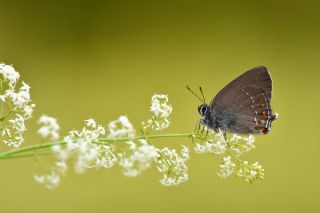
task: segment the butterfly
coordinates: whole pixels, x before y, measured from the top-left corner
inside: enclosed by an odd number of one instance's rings
[[[239,134],[266,134],[270,131],[272,122],[277,118],[277,114],[272,114],[272,109],[270,105],[272,94],[272,80],[267,68],[263,66],[259,66],[245,72],[225,86],[214,98],[209,105],[206,104],[202,89],[200,86],[200,91],[202,95],[202,99],[187,86],[187,89],[199,98],[203,103],[198,107],[198,111],[201,116],[199,123],[216,132],[223,131],[224,133],[229,132]]]

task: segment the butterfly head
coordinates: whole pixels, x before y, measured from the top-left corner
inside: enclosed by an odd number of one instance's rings
[[[201,91],[201,96],[200,96],[193,91],[186,85],[187,89],[199,99],[202,103],[199,107],[198,105],[198,111],[200,115],[204,118],[207,116],[209,109],[208,105],[206,104],[203,92],[201,87],[199,87],[200,93]]]
[[[207,113],[209,109],[208,105],[205,103],[202,104],[198,107],[198,111],[200,115],[205,116]]]

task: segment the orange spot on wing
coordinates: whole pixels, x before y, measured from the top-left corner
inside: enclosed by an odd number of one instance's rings
[[[267,133],[267,129],[264,127],[260,127],[259,132],[260,130],[260,133],[266,134]]]

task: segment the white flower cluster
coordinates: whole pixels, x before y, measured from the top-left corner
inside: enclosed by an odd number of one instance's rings
[[[236,175],[243,178],[246,182],[252,183],[254,181],[258,179],[263,180],[264,178],[264,170],[261,165],[257,162],[254,163],[250,165],[249,164],[247,161],[244,161],[239,167],[237,172]]]
[[[228,157],[223,157],[223,161],[220,165],[220,172],[219,170],[218,174],[220,177],[224,177],[224,178],[229,176],[233,174],[236,167],[235,162],[234,164],[231,160],[231,156],[226,156]]]
[[[169,127],[170,123],[169,117],[172,112],[172,107],[169,103],[168,96],[166,95],[160,94],[156,94],[152,96],[152,100],[150,110],[154,114],[151,119],[150,118],[147,122],[143,122],[143,125],[144,129],[148,129],[161,130],[165,129]]]
[[[56,145],[52,147],[52,150],[55,155],[57,159],[57,164],[66,164],[67,160],[72,158],[74,161],[74,168],[75,172],[80,173],[84,173],[88,168],[99,167],[111,168],[118,160],[115,147],[111,145],[105,144],[99,144],[98,138],[104,136],[106,131],[103,126],[99,125],[92,119],[88,119],[85,126],[79,131],[70,131],[68,135],[64,139],[67,145]],[[44,185],[48,188],[55,188],[60,183],[61,175],[65,173],[67,168],[66,166],[62,173],[60,167],[54,167],[49,174],[43,175],[39,175],[35,176],[36,181]],[[46,116],[46,121],[55,121],[55,119]],[[46,127],[48,126],[48,122],[40,122]],[[49,128],[49,133],[45,135],[52,135],[51,132],[52,128]],[[57,126],[59,125],[55,122],[50,122],[55,124]],[[40,130],[43,128],[42,126]]]
[[[153,162],[157,159],[159,155],[158,153],[158,149],[151,145],[149,145],[147,141],[143,139],[141,139],[136,143],[132,141],[127,142],[128,145],[130,145],[129,149],[126,153],[122,154],[121,153],[120,166],[122,166],[124,175],[134,177],[138,175],[143,171],[151,166]]]
[[[200,143],[196,143],[194,149],[196,153],[212,153],[216,155],[222,155],[225,153],[227,145],[227,141],[226,141],[222,132],[220,132],[216,134],[212,131],[210,131],[206,137],[207,137],[207,140],[203,141]]]
[[[255,143],[255,139],[253,135],[249,135],[248,137],[244,137],[234,134],[233,136],[228,142],[231,150],[235,152],[238,156],[251,150],[255,148],[254,141]]]
[[[59,132],[60,127],[58,124],[56,119],[55,118],[44,115],[40,117],[38,121],[39,124],[42,125],[38,132],[43,138],[47,138],[51,140],[55,140],[59,139],[59,135],[58,130]]]
[[[255,140],[252,134],[247,137],[245,137],[234,134],[230,139],[226,138],[222,132],[215,133],[214,131],[209,131],[208,135],[206,135],[206,140],[196,143],[194,149],[196,153],[211,153],[222,157],[222,162],[220,165],[220,170],[217,174],[221,177],[228,177],[232,175],[236,176],[241,177],[246,181],[251,183],[255,180],[259,179],[263,179],[264,173],[261,165],[257,163],[250,165],[246,161],[242,162],[237,157],[255,148],[254,143]],[[237,163],[232,161],[232,156],[228,153],[230,152],[234,153]]]
[[[0,128],[2,132],[2,139],[4,143],[10,146],[17,148],[22,144],[24,140],[23,135],[26,130],[25,125],[25,121],[32,117],[33,109],[36,105],[31,103],[30,92],[30,86],[24,82],[20,83],[23,84],[17,89],[17,85],[20,75],[11,65],[0,64],[0,104],[1,108],[0,113],[0,120],[1,124]],[[10,115],[15,115],[15,118],[9,119]]]
[[[64,175],[67,170],[67,165],[64,161],[60,162],[56,162],[55,167],[51,169],[52,170],[48,173],[43,175],[35,175],[34,177],[37,182],[44,185],[45,187],[49,189],[53,189],[59,186],[61,179],[61,175]]]
[[[73,158],[75,172],[80,173],[85,172],[88,168],[99,167],[109,168],[118,163],[123,169],[124,175],[134,177],[150,167],[155,162],[159,171],[165,175],[160,182],[165,185],[176,185],[184,182],[188,179],[186,162],[189,157],[188,150],[185,146],[181,153],[182,157],[177,154],[175,150],[170,150],[167,148],[160,150],[144,139],[133,139],[135,136],[135,130],[129,120],[126,116],[121,116],[117,119],[109,123],[107,131],[100,125],[97,125],[93,119],[88,119],[84,128],[79,131],[70,131],[63,141],[67,144],[53,146],[52,150],[57,159],[57,164],[66,164],[67,160]],[[156,94],[152,98],[151,110],[154,114],[144,127],[146,129],[150,129],[160,130],[168,127],[170,123],[168,118],[172,111],[172,107],[168,102],[168,96]],[[38,123],[42,125],[38,132],[42,137],[54,140],[59,138],[58,131],[60,128],[55,118],[43,116],[39,119]],[[65,172],[67,167],[66,166],[62,173],[60,167],[55,166],[48,174],[34,176],[38,182],[43,184],[48,188],[55,188],[59,184],[61,177]],[[124,143],[127,147],[124,151],[111,143],[118,138],[133,138]],[[107,132],[107,136],[101,141],[102,136]]]
[[[147,140],[143,139],[138,140],[125,142],[129,146],[127,151],[119,153],[119,163],[123,170],[124,175],[134,177],[140,174],[145,170],[151,167],[152,164],[155,163],[159,172],[163,174],[163,177],[160,181],[161,184],[168,186],[180,184],[188,180],[188,177],[186,161],[189,159],[189,152],[188,148],[184,146],[181,152],[181,156],[177,154],[175,150],[171,150],[167,148],[160,150],[154,146],[150,144]],[[122,115],[118,120],[114,121],[109,124],[109,131],[112,136],[129,136],[133,137],[133,128],[131,124],[127,118]],[[157,109],[154,111],[157,116],[165,114],[167,110],[163,110],[160,106],[161,110]],[[115,123],[120,124],[116,129],[114,123]],[[157,95],[157,97],[168,97],[161,95]],[[112,134],[116,132],[120,132],[122,134]],[[169,116],[170,112],[164,116]],[[160,124],[158,119],[156,123]],[[157,100],[156,96],[153,100]],[[165,104],[169,106],[167,101]],[[157,108],[156,105],[152,107]],[[172,109],[170,105],[171,111]],[[123,128],[128,127],[130,128]]]
[[[234,133],[231,139],[226,139],[222,131],[216,133],[213,131],[209,131],[208,135],[206,136],[206,140],[205,140],[200,143],[196,143],[194,148],[196,153],[212,153],[216,155],[224,155],[227,148],[228,147],[238,155],[238,156],[251,150],[255,148],[254,143],[255,140],[252,134],[247,137],[243,137],[239,135],[235,134]]]
[[[106,131],[101,125],[97,125],[93,119],[86,120],[85,127],[79,131],[70,131],[68,135],[64,138],[64,144],[52,146],[52,150],[56,157],[57,161],[49,173],[42,175],[36,175],[35,180],[50,189],[57,187],[67,170],[67,161],[73,159],[74,167],[75,172],[80,173],[85,172],[88,168],[99,167],[109,168],[117,163],[122,167],[124,175],[134,177],[155,164],[158,170],[163,176],[160,183],[167,186],[180,184],[188,180],[188,170],[186,162],[189,158],[189,150],[184,145],[180,155],[174,150],[166,148],[161,150],[152,145],[145,139],[135,139],[121,143],[126,149],[114,145],[111,141],[123,137],[134,137],[135,130],[126,116],[120,116],[117,120],[113,121],[109,124],[108,137],[103,137]],[[52,135],[59,135],[56,131],[60,128],[52,128],[59,127],[55,119],[47,116],[43,116],[39,119],[39,123],[43,125],[39,131],[43,137],[52,137]]]
[[[242,178],[247,182],[251,183],[256,180],[258,179],[263,180],[264,178],[264,170],[261,165],[257,162],[254,163],[250,165],[247,161],[241,162],[237,165],[231,160],[231,156],[226,156],[228,157],[223,157],[223,162],[220,166],[220,170],[218,173],[219,176],[225,178],[230,176],[234,174],[234,175]]]
[[[141,174],[145,170],[151,167],[152,164],[155,163],[159,172],[163,173],[163,177],[160,181],[162,184],[167,186],[180,184],[188,180],[188,177],[186,161],[189,159],[189,153],[188,148],[184,146],[181,152],[181,156],[178,155],[174,149],[172,150],[165,148],[161,150],[150,144],[147,140],[143,139],[138,140],[125,142],[129,146],[127,150],[118,154],[119,158],[119,163],[123,170],[124,175],[134,177]],[[127,117],[121,116],[118,120],[114,121],[109,124],[109,131],[110,133],[109,138],[113,137],[114,138],[122,136],[126,136],[133,137],[135,132],[132,125],[129,121]],[[161,109],[162,110],[155,110],[155,114],[159,115],[162,114],[163,116],[165,110]],[[157,95],[157,97],[167,97],[162,95]],[[153,98],[154,101],[158,98]],[[167,117],[170,113],[166,115]]]
[[[100,145],[93,142],[98,142],[98,138],[105,135],[105,128],[101,125],[97,125],[93,119],[88,119],[85,126],[79,131],[74,130],[69,132],[69,133],[64,139],[67,143],[66,147],[63,153],[65,152],[72,156],[75,160],[74,169],[75,167],[75,172],[79,173],[83,173],[87,168],[96,167],[109,167],[113,166],[116,159],[114,153],[113,155],[114,148],[108,147],[108,145]],[[59,151],[56,153],[61,153],[57,148],[53,151]],[[105,150],[110,152],[104,152]],[[101,159],[104,158],[104,160]],[[105,161],[105,163],[102,162]]]
[[[182,146],[181,155],[178,154],[175,149],[169,150],[171,149],[165,148],[159,151],[160,156],[157,161],[157,168],[159,172],[163,174],[163,176],[161,180],[160,181],[161,184],[165,186],[177,185],[186,182],[188,179],[188,168],[186,164],[187,160],[189,160],[189,151],[187,147],[186,146]]]
[[[126,116],[120,116],[117,120],[110,122],[108,126],[109,138],[124,137],[134,137],[135,133],[135,130],[134,130],[132,125]]]
[[[12,66],[1,63],[0,66],[0,73],[2,74],[4,82],[5,81],[6,81],[9,87],[14,88],[16,84],[20,77],[20,75]]]

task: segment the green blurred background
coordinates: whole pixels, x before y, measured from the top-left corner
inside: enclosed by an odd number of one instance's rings
[[[171,128],[166,132],[190,132],[199,117],[197,111],[198,102],[184,87],[186,83],[195,88],[200,85],[204,88],[207,99],[211,99],[224,85],[244,71],[258,65],[266,65],[272,74],[274,87],[272,104],[275,112],[280,112],[280,118],[274,124],[271,134],[257,137],[256,149],[243,157],[252,162],[257,160],[262,163],[266,171],[265,180],[250,185],[237,178],[222,179],[217,176],[219,159],[213,156],[192,154],[189,163],[190,181],[181,186],[166,188],[159,184],[159,176],[153,167],[135,179],[123,177],[119,168],[92,170],[82,176],[69,173],[58,189],[51,192],[33,181],[33,174],[42,170],[32,158],[0,161],[0,212],[203,212],[320,212],[319,198],[320,180],[319,162],[320,142],[318,138],[320,73],[319,67],[320,35],[320,4],[308,1],[139,1],[6,1],[0,0],[0,61],[13,65],[31,86],[32,99],[37,105],[34,118],[28,122],[29,131],[25,146],[40,142],[40,138],[35,133],[37,129],[36,119],[44,113],[58,118],[64,135],[69,130],[83,127],[83,120],[91,117],[104,124],[123,114],[127,115],[136,127],[150,116],[149,107],[151,94],[158,93],[168,94],[174,109]],[[181,143],[192,147],[188,139],[158,140],[159,146],[178,147]],[[2,151],[7,148],[1,144]]]

